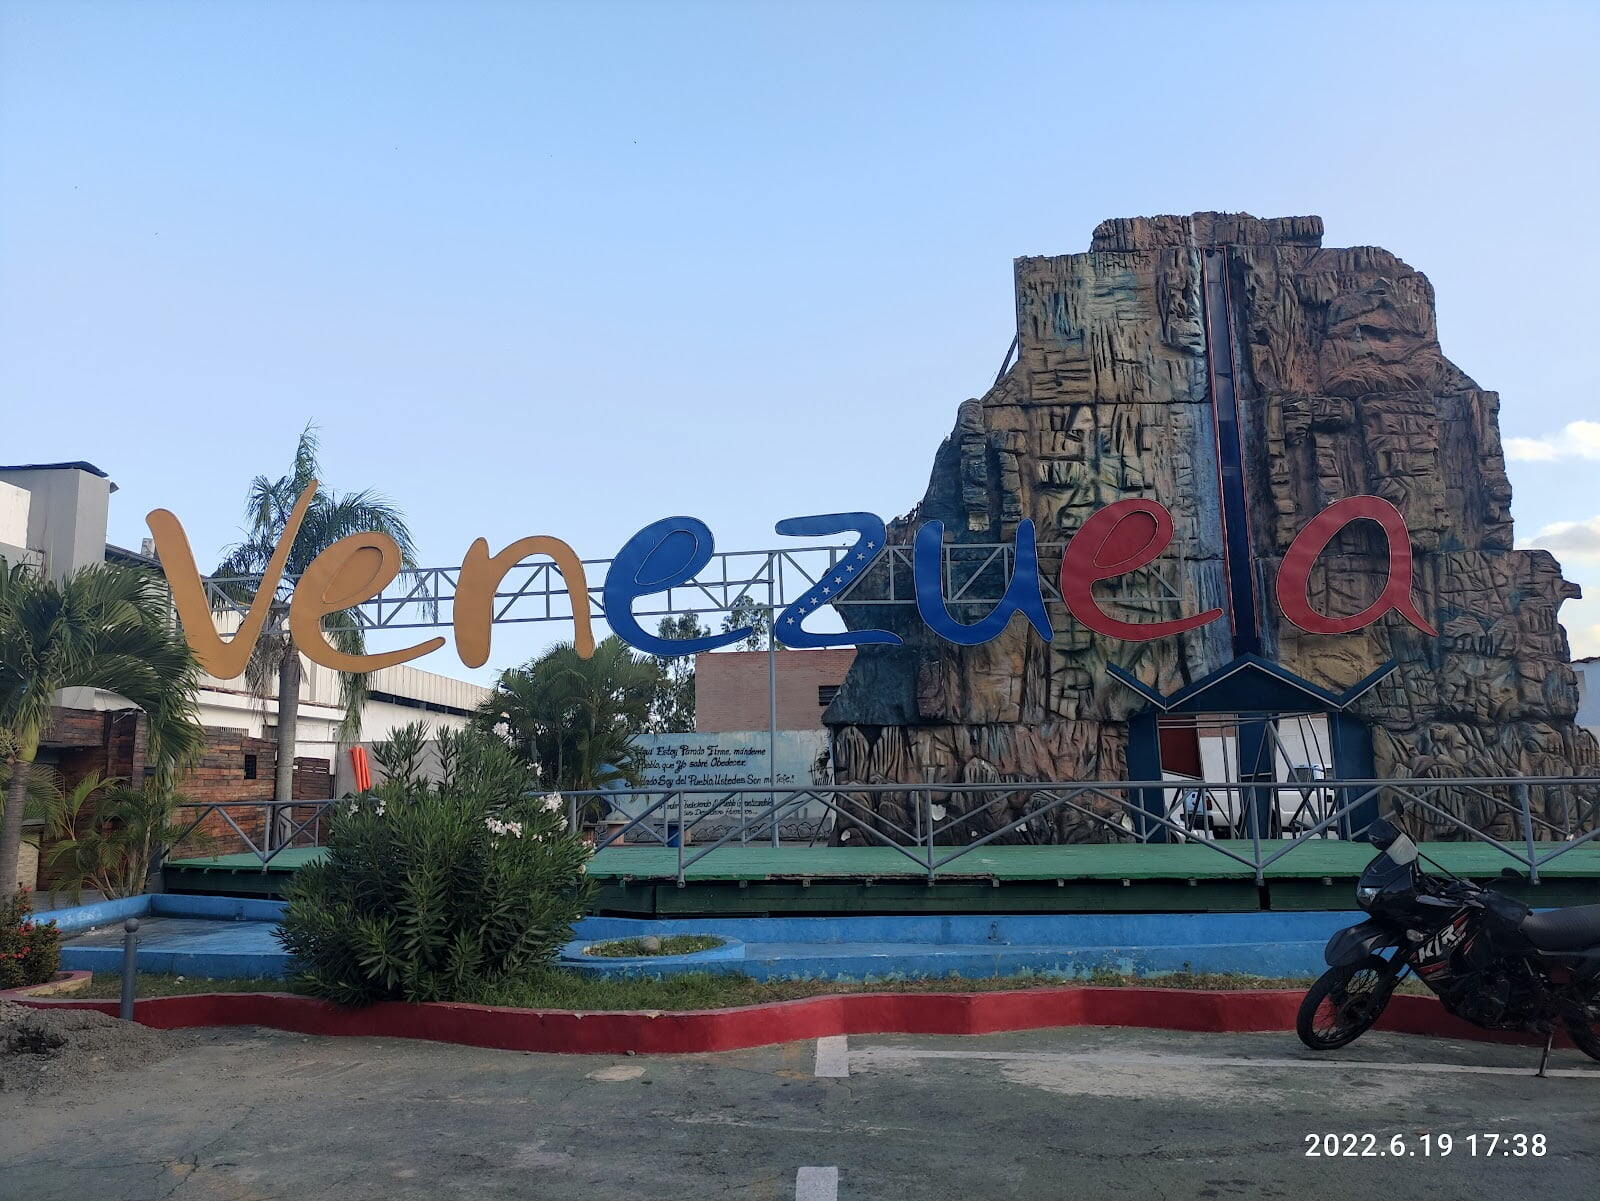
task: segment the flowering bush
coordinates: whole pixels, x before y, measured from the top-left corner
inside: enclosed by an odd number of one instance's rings
[[[288,907],[279,938],[295,958],[298,983],[313,994],[340,1004],[355,1005],[384,1000],[470,1000],[488,987],[527,973],[553,958],[583,911],[588,889],[584,874],[588,851],[567,825],[560,801],[527,797],[537,781],[500,738],[488,733],[439,731],[439,779],[427,781],[421,767],[424,756],[402,753],[419,741],[415,728],[396,732],[389,746],[374,747],[374,758],[391,775],[374,789],[355,798],[333,819],[326,859],[297,871],[288,891]]]
[[[29,986],[46,982],[55,975],[59,964],[59,935],[54,922],[40,924],[31,920],[32,906],[29,890],[22,888],[5,901],[0,901],[0,990]]]

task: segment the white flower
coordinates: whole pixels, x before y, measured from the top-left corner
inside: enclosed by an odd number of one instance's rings
[[[565,805],[563,798],[557,793],[546,797],[543,803],[543,807],[548,811],[557,812],[563,809]]]
[[[523,827],[521,823],[501,821],[494,818],[486,818],[485,823],[488,830],[496,836],[504,836],[508,835],[512,837],[521,838],[523,834]]]
[[[384,816],[386,809],[385,804],[381,799],[377,804],[375,810],[376,815],[380,817]]]

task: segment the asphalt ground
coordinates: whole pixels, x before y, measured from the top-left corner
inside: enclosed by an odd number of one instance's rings
[[[1289,1034],[1211,1035],[1096,1028],[1013,1033],[979,1038],[881,1036],[838,1038],[711,1055],[612,1057],[524,1054],[400,1040],[328,1039],[257,1030],[191,1031],[168,1058],[135,1070],[104,1073],[41,1095],[0,1094],[0,1198],[211,1201],[489,1198],[600,1199],[764,1198],[806,1201],[972,1198],[1420,1198],[1593,1197],[1600,1166],[1600,1067],[1572,1051],[1556,1053],[1551,1078],[1535,1079],[1536,1049],[1374,1034],[1337,1053],[1313,1056]]]

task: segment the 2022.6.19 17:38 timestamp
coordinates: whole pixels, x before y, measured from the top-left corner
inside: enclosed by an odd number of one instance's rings
[[[1441,1158],[1454,1155],[1472,1158],[1539,1158],[1547,1155],[1548,1143],[1546,1134],[1521,1132],[1507,1133],[1486,1132],[1393,1134],[1347,1133],[1309,1133],[1305,1135],[1305,1156],[1331,1158]]]

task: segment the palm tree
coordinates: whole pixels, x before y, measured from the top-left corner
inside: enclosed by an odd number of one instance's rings
[[[538,767],[541,782],[547,787],[570,791],[592,790],[619,781],[637,784],[643,759],[633,740],[647,728],[661,676],[653,661],[637,655],[614,634],[599,643],[590,659],[581,658],[570,642],[562,642],[524,666],[503,672],[479,711],[479,725],[501,729],[521,758]]]
[[[195,700],[200,668],[172,617],[167,593],[159,577],[145,570],[108,565],[87,566],[59,581],[47,580],[20,564],[10,565],[0,558],[0,756],[7,768],[5,812],[0,825],[0,891],[9,891],[18,867],[24,809],[39,745],[57,691],[67,687],[90,687],[115,693],[146,713],[148,721],[148,758],[165,782],[200,752],[204,738]]]
[[[228,550],[214,574],[222,591],[247,605],[255,591],[255,580],[266,568],[282,538],[298,498],[312,481],[322,479],[317,428],[309,422],[298,439],[290,474],[274,479],[258,475],[250,484],[246,508],[246,539]],[[281,803],[293,801],[293,767],[297,735],[299,696],[303,667],[287,628],[288,597],[273,597],[267,621],[243,673],[248,688],[261,702],[276,697],[277,719],[274,800]],[[320,553],[346,536],[368,532],[385,533],[398,545],[405,567],[416,566],[414,542],[400,510],[385,497],[371,490],[340,494],[320,486],[292,542],[283,570],[288,577],[298,577]],[[337,733],[342,740],[355,739],[367,693],[365,674],[340,673],[342,720]],[[353,614],[347,610],[322,619],[330,643],[343,653],[364,654],[364,634]],[[279,809],[280,832],[286,835],[291,814],[287,808]],[[265,832],[270,845],[274,834]]]

